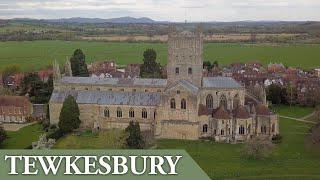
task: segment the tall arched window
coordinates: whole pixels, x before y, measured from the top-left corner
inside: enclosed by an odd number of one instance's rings
[[[224,129],[221,129],[221,135],[224,135]]]
[[[227,105],[227,99],[225,95],[221,95],[220,100],[220,106],[224,106],[225,108],[229,107]]]
[[[192,73],[192,68],[190,68],[188,69],[188,73],[190,76],[193,72]]]
[[[148,117],[147,118],[148,114],[147,116],[147,111],[144,107],[144,109],[142,109],[142,117],[143,119],[147,119]]]
[[[233,100],[233,108],[236,108],[240,106],[240,99],[238,94],[236,95],[235,96]]]
[[[187,105],[187,103],[185,99],[182,99],[181,102],[181,109],[186,109]]]
[[[209,94],[206,99],[206,107],[210,109],[213,109],[213,96],[210,94]]]
[[[176,68],[175,71],[176,74],[179,74],[179,70],[180,72],[179,68]]]
[[[275,131],[275,124],[273,122],[272,127],[272,133],[276,132]]]
[[[239,133],[240,135],[244,135],[245,134],[245,130],[244,126],[241,125],[239,128]]]
[[[108,108],[106,107],[104,111],[104,117],[110,117],[110,112]]]
[[[208,125],[206,124],[204,125],[203,126],[203,133],[207,133],[208,131]]]
[[[170,105],[171,109],[176,109],[176,103],[174,98],[173,97],[170,101]]]
[[[120,118],[122,117],[122,111],[120,107],[118,107],[117,110],[117,117]]]
[[[249,124],[248,127],[248,132],[250,135],[251,131],[251,124]]]
[[[154,119],[156,119],[157,111],[155,108],[154,113]]]
[[[130,108],[129,112],[129,116],[130,118],[134,118],[135,117],[135,113],[133,108]]]

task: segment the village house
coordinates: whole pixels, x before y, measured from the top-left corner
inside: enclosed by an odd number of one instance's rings
[[[33,112],[33,106],[28,97],[26,96],[0,96],[0,122],[5,123],[25,123],[27,122],[27,118],[32,116]]]

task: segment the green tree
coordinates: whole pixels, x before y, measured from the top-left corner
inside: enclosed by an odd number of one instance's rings
[[[0,146],[3,142],[7,137],[7,136],[6,132],[2,126],[0,126]]]
[[[140,73],[140,77],[145,78],[162,78],[161,67],[161,65],[160,64],[156,62],[157,56],[157,54],[155,50],[151,49],[147,49],[143,54],[143,63],[140,68],[141,69]]]
[[[214,61],[212,64],[213,67],[219,67],[219,65],[218,61]]]
[[[135,124],[132,120],[129,124],[129,125],[125,130],[128,135],[127,139],[126,140],[127,147],[130,149],[143,149],[144,147],[144,143],[142,139],[140,128],[140,126],[138,122],[135,122]]]
[[[76,49],[74,52],[74,53],[70,60],[71,64],[71,67],[73,76],[78,77],[89,77],[89,71],[88,73],[87,65],[85,61],[85,56],[81,49]]]
[[[212,65],[210,61],[204,61],[203,63],[203,67],[207,67],[208,70],[212,69],[213,66]]]
[[[271,101],[272,101],[273,104],[280,104],[282,100],[282,99],[286,99],[281,97],[284,95],[282,95],[284,92],[280,86],[276,84],[273,84],[269,86],[267,90],[267,99]]]
[[[60,129],[64,131],[65,132],[71,132],[74,130],[79,128],[81,123],[80,118],[79,120],[80,113],[78,105],[76,102],[76,101],[73,96],[69,95],[65,100],[62,107],[59,119],[59,123],[58,124]]]
[[[41,89],[42,89],[44,84],[43,83],[41,79],[37,73],[30,73],[23,79],[21,95],[29,94],[29,96],[40,96]]]

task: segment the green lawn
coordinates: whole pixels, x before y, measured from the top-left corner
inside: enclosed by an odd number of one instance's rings
[[[0,68],[8,64],[20,64],[24,70],[28,70],[41,68],[53,63],[55,59],[62,64],[66,62],[67,56],[71,56],[73,52],[76,48],[81,48],[87,56],[87,63],[99,60],[114,60],[117,64],[142,63],[142,55],[144,50],[148,48],[152,48],[156,50],[158,54],[158,61],[165,65],[167,58],[167,45],[164,43],[148,43],[104,42],[96,42],[76,41],[72,42],[64,41],[31,41],[26,42],[0,42]],[[281,45],[277,46],[265,45],[251,45],[232,43],[207,43],[204,47],[204,60],[218,61],[222,64],[228,64],[233,62],[237,62],[259,60],[265,64],[272,62],[281,62],[286,65],[293,66],[314,67],[319,65],[320,45]]]
[[[283,142],[277,145],[274,154],[268,159],[261,161],[251,159],[242,154],[242,150],[243,144],[238,144],[234,145],[230,144],[219,144],[211,142],[191,141],[165,140],[160,140],[158,144],[160,149],[185,149],[209,176],[214,179],[220,179],[240,177],[247,177],[251,176],[255,179],[269,179],[268,175],[272,175],[274,179],[291,179],[295,176],[305,177],[307,179],[311,179],[311,175],[317,175],[316,178],[320,178],[320,155],[309,150],[305,144],[307,134],[309,133],[310,125],[302,122],[298,122],[281,118],[280,123],[281,133],[283,137]]]
[[[310,114],[314,111],[314,108],[308,107],[293,106],[281,105],[276,105],[271,108],[280,115],[285,116],[296,118],[301,118],[306,116]]]
[[[93,132],[89,131],[80,133],[75,133],[68,135],[65,136],[58,140],[55,146],[53,147],[56,149],[114,149],[114,147],[110,138],[117,137],[114,135],[120,133],[120,130],[110,130],[108,131],[101,131],[98,133]]]
[[[9,138],[5,140],[2,146],[3,149],[24,149],[31,145],[32,143],[38,140],[40,135],[43,133],[42,126],[37,123],[23,128],[18,131],[14,132],[8,131],[7,133],[8,137]]]

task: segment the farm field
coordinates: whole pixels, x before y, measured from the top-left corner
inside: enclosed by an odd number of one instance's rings
[[[75,49],[79,48],[83,50],[87,57],[86,62],[90,63],[94,61],[113,60],[118,64],[123,65],[131,63],[142,63],[142,55],[145,49],[152,48],[156,50],[158,54],[158,61],[162,64],[166,64],[167,58],[167,45],[164,43],[138,43],[116,42],[72,41],[74,42],[62,41],[30,41],[26,42],[0,42],[0,69],[4,66],[10,64],[19,64],[24,71],[40,69],[52,64],[55,59],[62,65],[66,61],[67,57],[71,56]],[[259,60],[265,64],[272,62],[281,62],[285,65],[290,66],[302,67],[307,68],[320,66],[319,60],[320,54],[320,45],[267,45],[261,44],[255,45],[231,43],[206,43],[204,47],[204,60],[217,61],[221,64],[227,64],[235,62],[242,62]]]

